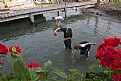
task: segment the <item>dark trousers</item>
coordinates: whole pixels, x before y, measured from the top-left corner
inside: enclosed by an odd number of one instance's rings
[[[80,55],[85,55],[87,58],[89,55],[89,53],[90,49],[80,49]]]
[[[71,39],[66,40],[64,41],[65,47],[65,49],[72,49],[71,46]]]

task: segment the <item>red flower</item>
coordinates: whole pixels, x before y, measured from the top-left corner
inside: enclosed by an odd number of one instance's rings
[[[0,42],[0,54],[5,55],[9,54],[8,53],[8,49],[4,44],[3,46]]]
[[[41,67],[38,63],[34,62],[30,63],[32,64],[27,64],[25,65],[29,68],[36,68]]]
[[[44,73],[42,72],[38,72],[36,73],[42,75]]]
[[[32,68],[30,64],[26,64],[27,69],[28,68]]]
[[[26,67],[29,68],[41,68],[41,67],[38,63],[34,62],[30,63],[32,64],[26,64]],[[42,79],[43,77],[48,75],[47,74],[46,72],[36,72],[36,74],[39,74]]]
[[[22,53],[22,51],[20,47],[18,46],[12,46],[9,48],[9,52],[20,53]]]
[[[97,59],[101,59],[103,55],[104,56],[105,55],[105,51],[103,50],[98,50],[98,52],[95,57]]]
[[[117,60],[121,60],[121,50],[117,50],[117,55],[116,53],[117,57]],[[115,57],[116,57],[116,56],[115,55]]]
[[[114,38],[104,38],[104,44],[108,45],[106,46],[110,46],[117,47],[120,43],[120,38],[117,38],[115,35]]]
[[[103,51],[106,47],[106,46],[103,42],[101,45],[100,43],[97,49],[97,51],[102,49]]]
[[[95,58],[100,60],[102,66],[106,66],[115,71],[116,70],[119,68],[121,68],[121,50],[116,50],[115,47],[117,47],[120,43],[120,38],[117,38],[116,36],[112,38],[106,38],[104,39],[104,43],[100,44],[97,49],[97,53],[95,57]]]
[[[117,75],[113,73],[112,75],[111,73],[111,78],[115,79],[113,80],[116,81],[118,80],[118,76]]]
[[[32,68],[37,68],[41,66],[37,63],[35,62],[32,62],[31,65]]]
[[[4,63],[5,62],[0,61],[0,65],[1,67]]]
[[[109,66],[110,64],[110,58],[109,58],[106,56],[102,58],[101,58],[100,62],[101,60],[101,65],[104,66]]]
[[[120,68],[121,62],[117,61],[118,60],[113,60],[111,64],[110,62],[110,68],[115,71],[119,68]]]
[[[111,73],[111,78],[115,79],[113,80],[116,81],[121,81],[121,74],[117,75],[113,73],[112,75]]]
[[[113,39],[114,39],[112,42],[113,45],[111,46],[116,47],[120,44],[121,39],[120,41],[120,38],[117,38],[115,35]]]
[[[121,74],[119,74],[118,77],[118,81],[121,81]]]

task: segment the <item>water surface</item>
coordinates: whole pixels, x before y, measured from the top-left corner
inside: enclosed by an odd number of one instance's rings
[[[85,58],[80,58],[79,56],[79,52],[76,56],[76,58],[72,58],[72,55],[71,50],[65,50],[64,47],[63,38],[63,34],[62,32],[58,32],[58,36],[54,37],[53,32],[56,28],[55,22],[50,19],[56,15],[58,15],[56,13],[52,13],[44,14],[47,20],[46,22],[37,23],[36,25],[33,25],[29,23],[22,21],[18,23],[19,22],[9,23],[10,24],[3,26],[5,27],[0,27],[0,41],[5,45],[9,47],[10,46],[12,46],[17,45],[21,47],[23,51],[23,58],[25,62],[26,63],[37,62],[42,66],[47,60],[51,60],[54,66],[56,66],[61,67],[61,68],[66,70],[70,68],[75,68],[81,71],[81,72],[85,72],[87,71],[87,67],[97,62],[95,59],[96,49],[101,42],[103,42],[103,38],[108,37],[112,37],[114,36],[121,37],[121,21],[108,16],[104,14],[102,16],[96,15],[93,13],[80,14],[76,12],[73,12],[74,13],[79,15],[72,16],[68,16],[63,23],[63,26],[66,27],[71,27],[73,30],[72,46],[84,40],[92,41],[93,42],[97,43],[97,45],[93,46],[92,47],[90,53],[90,60],[88,61],[85,60]],[[5,74],[8,70],[4,70]],[[63,12],[60,14],[64,16]],[[6,69],[10,66],[6,65],[8,66],[4,69]],[[20,24],[20,23],[24,23],[25,24]],[[68,12],[71,13],[73,13],[72,12]]]

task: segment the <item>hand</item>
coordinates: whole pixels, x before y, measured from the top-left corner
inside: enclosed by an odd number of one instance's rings
[[[63,41],[70,39],[71,39],[69,36],[68,38],[64,38]]]
[[[64,38],[63,41],[67,40],[68,39]]]
[[[57,32],[54,32],[54,36],[57,36],[58,35]]]
[[[93,45],[96,45],[96,43],[93,43]]]

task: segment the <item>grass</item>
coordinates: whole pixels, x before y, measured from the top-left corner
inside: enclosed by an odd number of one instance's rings
[[[114,4],[114,6],[121,7],[121,1],[115,1]]]

